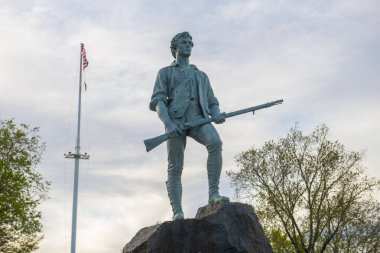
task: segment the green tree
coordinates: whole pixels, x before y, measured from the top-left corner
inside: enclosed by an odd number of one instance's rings
[[[363,153],[346,150],[344,146],[337,141],[328,140],[328,127],[324,125],[318,127],[309,135],[305,135],[295,126],[287,136],[276,141],[267,141],[261,149],[253,148],[240,154],[235,158],[239,168],[238,172],[229,171],[228,173],[238,198],[246,198],[254,204],[257,213],[274,247],[280,252],[288,252],[287,241],[293,246],[293,252],[305,252],[309,253],[322,252],[380,252],[380,203],[373,198],[373,193],[379,189],[380,182],[374,178],[370,178],[365,175],[365,169],[362,163]],[[286,234],[287,240],[281,236]]]
[[[45,144],[41,142],[40,136],[38,134],[38,128],[31,128],[24,124],[18,126],[11,120],[0,121],[0,253],[9,253],[30,252],[36,249],[39,241],[43,238],[41,219],[41,212],[37,210],[38,205],[47,198],[47,193],[49,186],[49,182],[44,181],[42,175],[36,170],[36,166],[41,160],[42,154],[45,148]]]
[[[270,241],[274,252],[289,253],[293,253],[294,251],[291,243],[286,234],[283,233],[281,229],[273,229],[269,231],[268,231],[264,229],[264,231]]]

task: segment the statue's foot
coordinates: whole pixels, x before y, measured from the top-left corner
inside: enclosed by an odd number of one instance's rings
[[[173,220],[183,220],[184,218],[184,213],[182,212],[176,212],[173,217]]]
[[[218,194],[215,194],[217,195],[212,195],[214,196],[210,197],[209,202],[209,204],[213,205],[219,202],[230,202],[229,198],[225,196],[222,196]]]

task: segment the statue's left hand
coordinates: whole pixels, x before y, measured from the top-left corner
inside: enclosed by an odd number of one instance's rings
[[[213,118],[215,123],[217,124],[221,124],[221,123],[225,122],[225,117],[224,113],[220,113],[216,114],[216,115],[211,118]]]

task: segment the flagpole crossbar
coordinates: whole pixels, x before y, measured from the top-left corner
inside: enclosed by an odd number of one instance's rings
[[[80,154],[75,154],[74,152],[74,154],[70,152],[67,153],[69,154],[64,154],[64,157],[70,159],[84,159],[88,160],[90,157],[90,155],[86,154],[88,153]]]

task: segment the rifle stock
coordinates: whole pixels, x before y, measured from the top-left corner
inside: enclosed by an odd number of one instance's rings
[[[169,136],[168,134],[163,134],[156,137],[144,140],[145,148],[146,146],[146,151],[148,152],[161,144],[171,138]]]
[[[259,105],[257,106],[246,108],[241,110],[235,111],[228,113],[223,113],[225,117],[226,118],[233,117],[242,114],[270,107],[275,105],[282,104],[283,100],[281,99],[282,100],[278,100],[264,104]],[[163,134],[156,137],[144,140],[145,148],[146,146],[146,151],[148,152],[161,144],[166,141],[170,138],[168,134]],[[182,130],[186,130],[209,123],[214,122],[214,118],[207,118],[209,119],[204,119],[192,122],[185,123],[183,127],[182,126]]]

